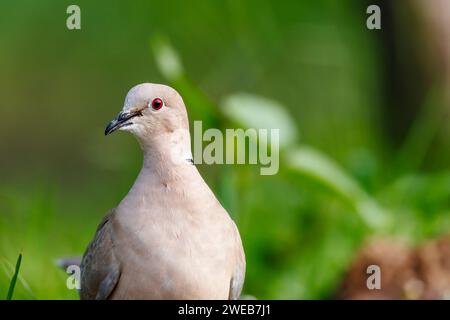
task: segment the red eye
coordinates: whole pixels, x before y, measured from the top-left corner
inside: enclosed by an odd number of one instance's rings
[[[151,103],[151,105],[154,110],[158,110],[162,108],[163,107],[163,103],[162,99],[158,98],[155,98]]]

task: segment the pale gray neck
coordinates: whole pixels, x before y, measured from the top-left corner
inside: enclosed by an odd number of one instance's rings
[[[181,214],[180,218],[192,213],[199,217],[208,212],[205,208],[212,208],[220,205],[212,192],[199,173],[195,165],[188,160],[191,156],[189,136],[188,134],[180,139],[174,139],[170,137],[148,145],[143,145],[144,153],[143,166],[135,182],[127,195],[118,206],[116,211],[124,218],[123,222],[128,221],[133,221],[142,214],[154,215]],[[179,150],[172,153],[172,150]]]
[[[183,192],[182,188],[185,188],[195,181],[199,175],[196,168],[191,161],[192,155],[190,148],[190,138],[188,130],[187,132],[180,132],[176,135],[172,134],[167,134],[159,135],[156,140],[146,142],[140,141],[144,156],[142,168],[135,182],[123,202],[131,202],[142,201],[143,197],[151,197],[155,192],[171,190],[171,192]]]
[[[144,155],[143,170],[147,169],[159,175],[163,175],[172,171],[179,169],[187,164],[192,164],[192,157],[190,137],[188,130],[177,130],[173,132],[161,134],[145,141],[139,141]]]

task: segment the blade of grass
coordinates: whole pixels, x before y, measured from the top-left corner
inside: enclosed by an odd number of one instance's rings
[[[17,260],[14,274],[11,280],[7,295],[6,300],[11,300],[13,295],[19,272],[22,258],[22,254],[20,253]]]
[[[12,278],[13,275],[15,270],[15,266],[12,263],[5,259],[0,259],[1,264],[4,272],[7,277],[8,278]],[[37,299],[36,295],[35,295],[30,286],[23,276],[19,274],[18,276],[18,280],[25,290],[29,295],[32,299]]]

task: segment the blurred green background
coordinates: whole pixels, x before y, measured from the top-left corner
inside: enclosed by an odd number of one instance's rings
[[[287,115],[285,123],[274,123],[281,131],[282,143],[280,172],[273,176],[259,176],[259,166],[199,166],[200,171],[239,226],[247,257],[247,272],[244,293],[260,298],[287,299],[331,298],[358,248],[372,235],[394,236],[415,243],[450,231],[450,150],[448,113],[450,109],[446,71],[435,58],[426,22],[412,0],[389,6],[382,3],[382,30],[368,30],[366,8],[374,1],[232,1],[136,1],[132,2],[21,0],[0,2],[0,300],[5,297],[18,253],[24,254],[14,299],[78,299],[77,291],[66,288],[67,275],[54,264],[58,257],[83,254],[102,216],[119,202],[128,191],[141,166],[141,152],[133,137],[124,133],[103,137],[104,127],[121,108],[127,90],[140,82],[169,83],[183,95],[192,121],[203,120],[207,126],[225,128],[244,127],[256,119],[244,119],[235,108],[260,108],[261,114],[269,115],[279,107]],[[66,29],[66,9],[72,3],[81,7],[81,30]],[[282,140],[288,130],[296,139]],[[243,93],[250,98],[238,106]],[[175,62],[179,69],[169,69]]]

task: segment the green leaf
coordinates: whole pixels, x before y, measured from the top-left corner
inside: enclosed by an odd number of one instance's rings
[[[298,134],[296,126],[291,116],[287,113],[286,108],[277,102],[260,96],[246,93],[237,93],[229,96],[225,99],[222,105],[222,111],[229,119],[246,128],[265,129],[280,129],[280,147],[283,147],[294,144],[297,139]]]
[[[22,258],[22,254],[20,253],[17,260],[14,274],[11,280],[7,295],[6,300],[11,300],[13,295],[19,272]]]
[[[154,36],[150,42],[151,46],[156,62],[157,66],[164,77],[170,81],[175,81],[181,77],[184,72],[182,64],[180,59],[177,53],[166,38],[162,36]]]
[[[339,165],[322,153],[311,147],[301,146],[287,151],[286,162],[289,167],[298,173],[319,183],[334,192],[351,205],[367,225],[374,229],[378,229],[386,227],[389,222],[387,212],[371,197],[359,186],[357,182],[344,172]]]

